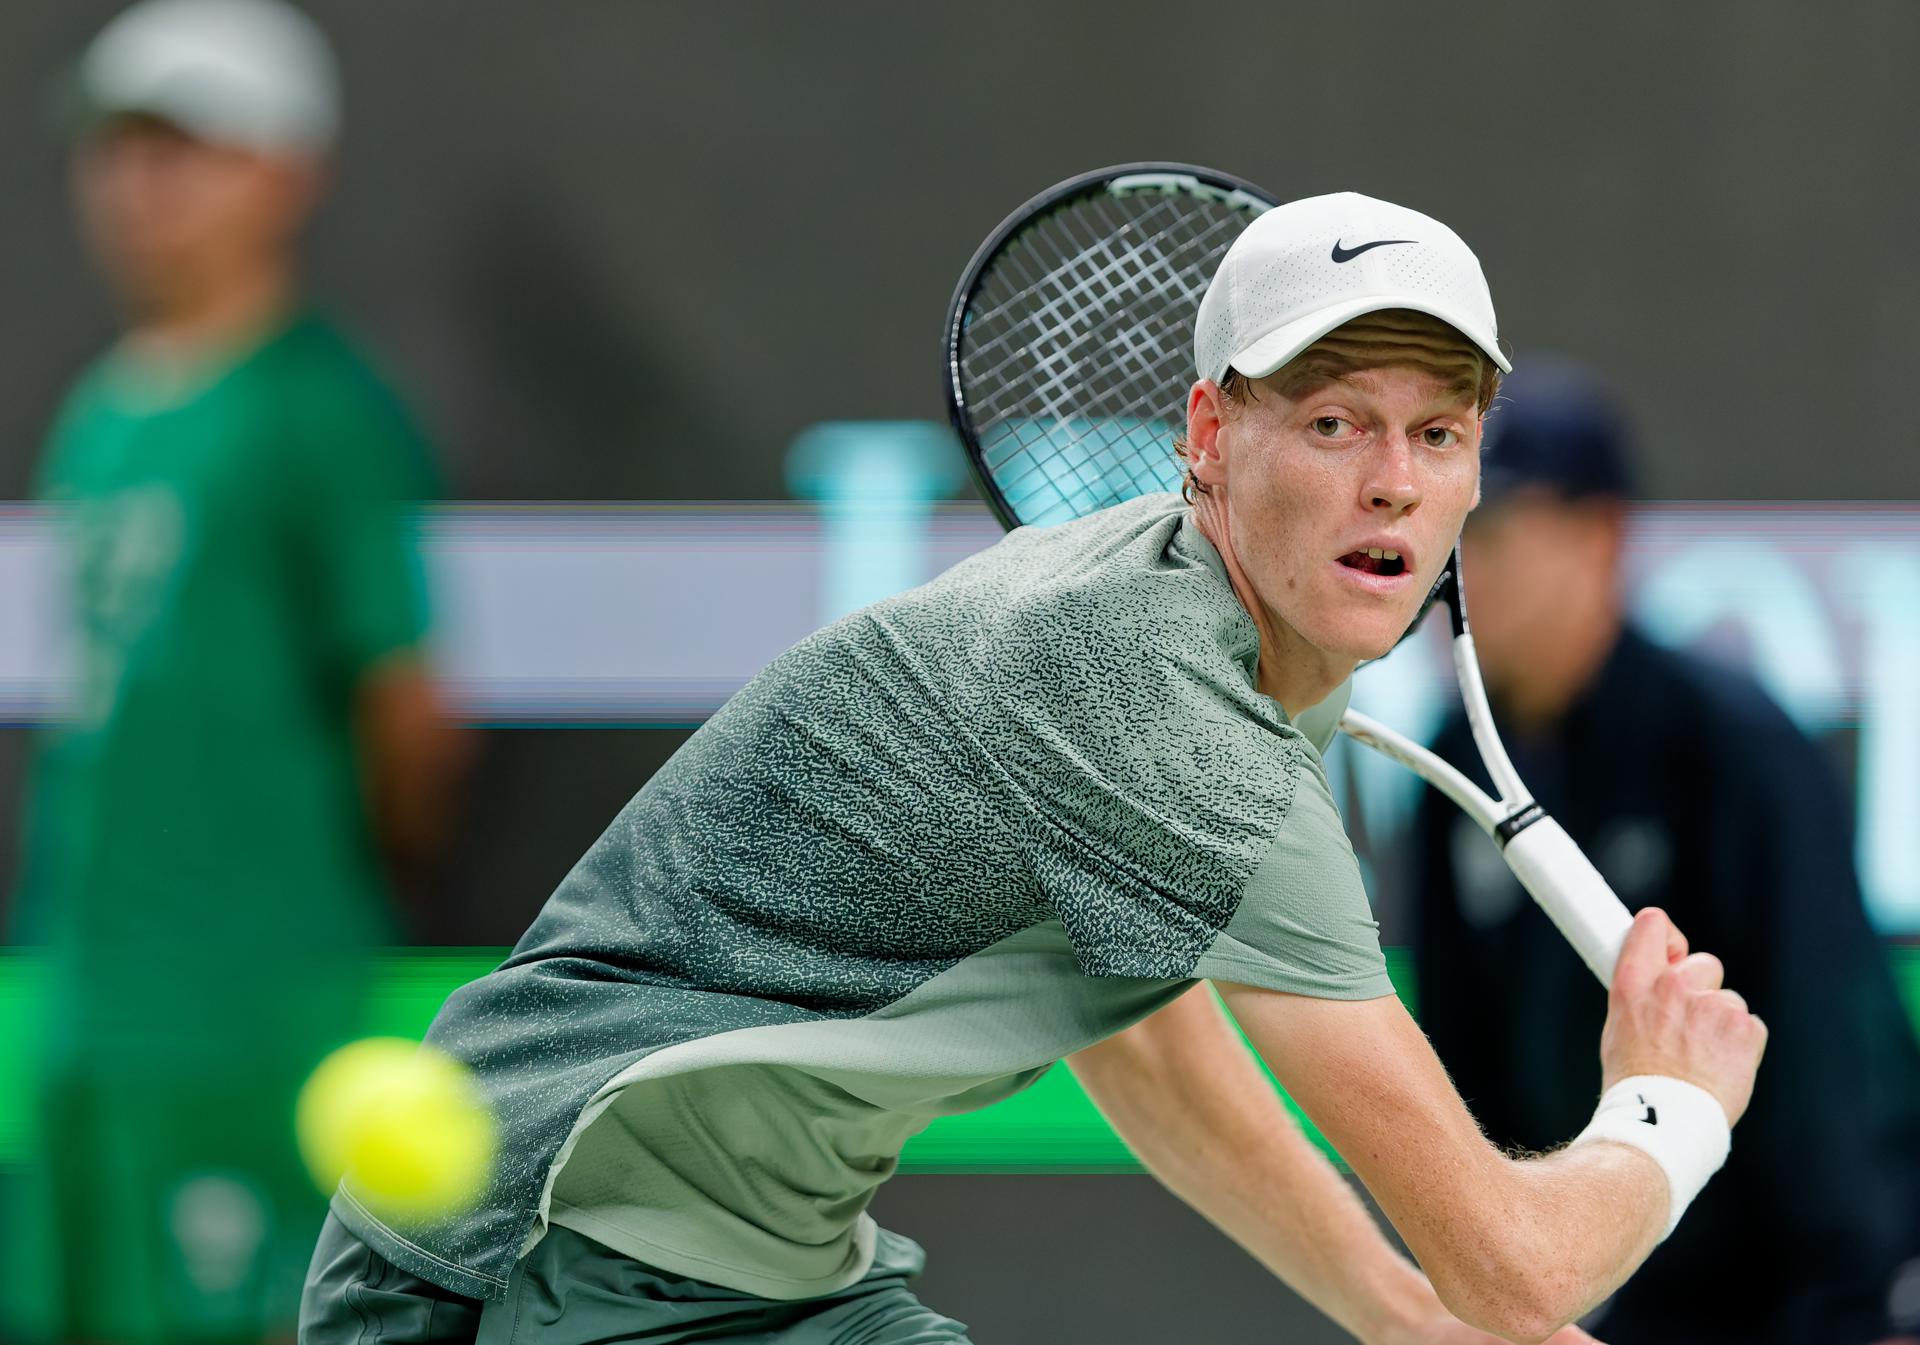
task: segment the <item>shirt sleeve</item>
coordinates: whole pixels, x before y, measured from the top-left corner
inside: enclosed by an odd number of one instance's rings
[[[346,386],[338,396],[315,406],[302,430],[307,469],[298,475],[304,497],[294,504],[304,523],[302,561],[310,592],[312,626],[327,662],[351,680],[388,655],[417,646],[426,636],[429,618],[426,577],[418,536],[420,506],[433,489],[433,477],[425,445],[396,403],[362,389]]]
[[[1234,915],[1196,964],[1194,975],[1320,998],[1368,1000],[1393,993],[1371,908],[1351,846],[1317,762],[1303,762],[1300,768],[1290,807],[1265,858],[1250,877]]]

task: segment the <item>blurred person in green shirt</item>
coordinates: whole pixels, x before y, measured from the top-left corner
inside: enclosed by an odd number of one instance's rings
[[[430,855],[443,828],[460,741],[441,716],[421,650],[428,623],[413,511],[435,486],[427,450],[395,397],[341,333],[300,299],[296,239],[321,194],[338,108],[330,50],[310,21],[273,0],[146,0],[97,36],[74,73],[73,189],[86,238],[125,314],[125,335],[75,383],[50,434],[37,487],[59,516],[75,661],[72,703],[40,739],[31,778],[14,940],[43,948],[48,990],[36,1041],[38,1142],[8,1218],[14,1329],[30,1338],[99,1342],[252,1341],[291,1334],[299,1284],[324,1209],[293,1154],[290,1110],[298,1082],[329,1047],[357,1034],[368,951],[393,933],[390,877]]]

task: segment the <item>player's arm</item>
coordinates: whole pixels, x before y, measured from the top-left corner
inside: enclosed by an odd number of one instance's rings
[[[403,889],[432,865],[443,851],[453,823],[459,785],[470,756],[469,736],[447,712],[430,669],[418,653],[403,649],[375,662],[362,673],[355,696],[354,725],[364,791],[373,829],[383,856]]]
[[[1626,1279],[1657,1242],[1668,1224],[1669,1192],[1667,1173],[1648,1153],[1613,1141],[1578,1144],[1542,1158],[1515,1161],[1486,1142],[1426,1040],[1396,998],[1341,1002],[1223,984],[1227,1004],[1273,1072],[1359,1175],[1408,1245],[1446,1306],[1463,1320],[1513,1340],[1542,1340],[1592,1307]],[[1651,909],[1637,916],[1616,970],[1601,1053],[1605,1082],[1645,1075],[1682,1079],[1708,1091],[1734,1122],[1745,1112],[1766,1031],[1734,993],[1720,989],[1720,964],[1708,954],[1686,955],[1685,942],[1662,913]]]
[[[1070,1059],[1074,1072],[1099,1108],[1155,1176],[1329,1317],[1368,1345],[1427,1342],[1431,1345],[1483,1345],[1494,1339],[1460,1323],[1442,1305],[1426,1277],[1390,1246],[1350,1186],[1300,1131],[1208,989],[1201,986],[1150,1018]],[[1563,1345],[1589,1339],[1570,1330]]]
[[[300,470],[288,477],[295,536],[300,539],[304,613],[328,672],[350,688],[349,719],[369,830],[399,894],[418,895],[419,882],[441,858],[453,823],[457,787],[471,754],[471,739],[449,713],[428,658],[429,596],[419,517],[420,504],[437,493],[428,451],[397,402],[350,374],[302,409],[302,421],[290,431],[289,447]]]

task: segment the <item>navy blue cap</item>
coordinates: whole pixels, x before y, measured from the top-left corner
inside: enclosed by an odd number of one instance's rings
[[[1590,371],[1569,360],[1530,355],[1501,383],[1500,396],[1486,418],[1482,447],[1482,503],[1493,503],[1515,490],[1531,486],[1543,488],[1566,499],[1604,497],[1629,498],[1637,492],[1625,414],[1606,385]]]

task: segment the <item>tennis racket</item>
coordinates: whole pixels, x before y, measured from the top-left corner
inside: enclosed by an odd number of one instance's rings
[[[1191,385],[1193,325],[1198,305],[1225,251],[1248,223],[1277,202],[1248,182],[1215,171],[1174,163],[1135,163],[1098,170],[1059,183],[1021,206],[986,239],[965,270],[949,308],[944,355],[948,406],[985,498],[1007,528],[1062,523],[1141,495],[1180,489],[1182,472],[1171,448]],[[1430,750],[1361,713],[1347,710],[1341,731],[1416,772],[1457,804],[1497,843],[1513,872],[1603,984],[1608,984],[1632,917],[1585,855],[1531,795],[1515,771],[1493,724],[1467,621],[1457,548],[1422,610],[1444,603],[1450,617],[1452,659],[1473,738],[1498,795],[1491,796]]]

